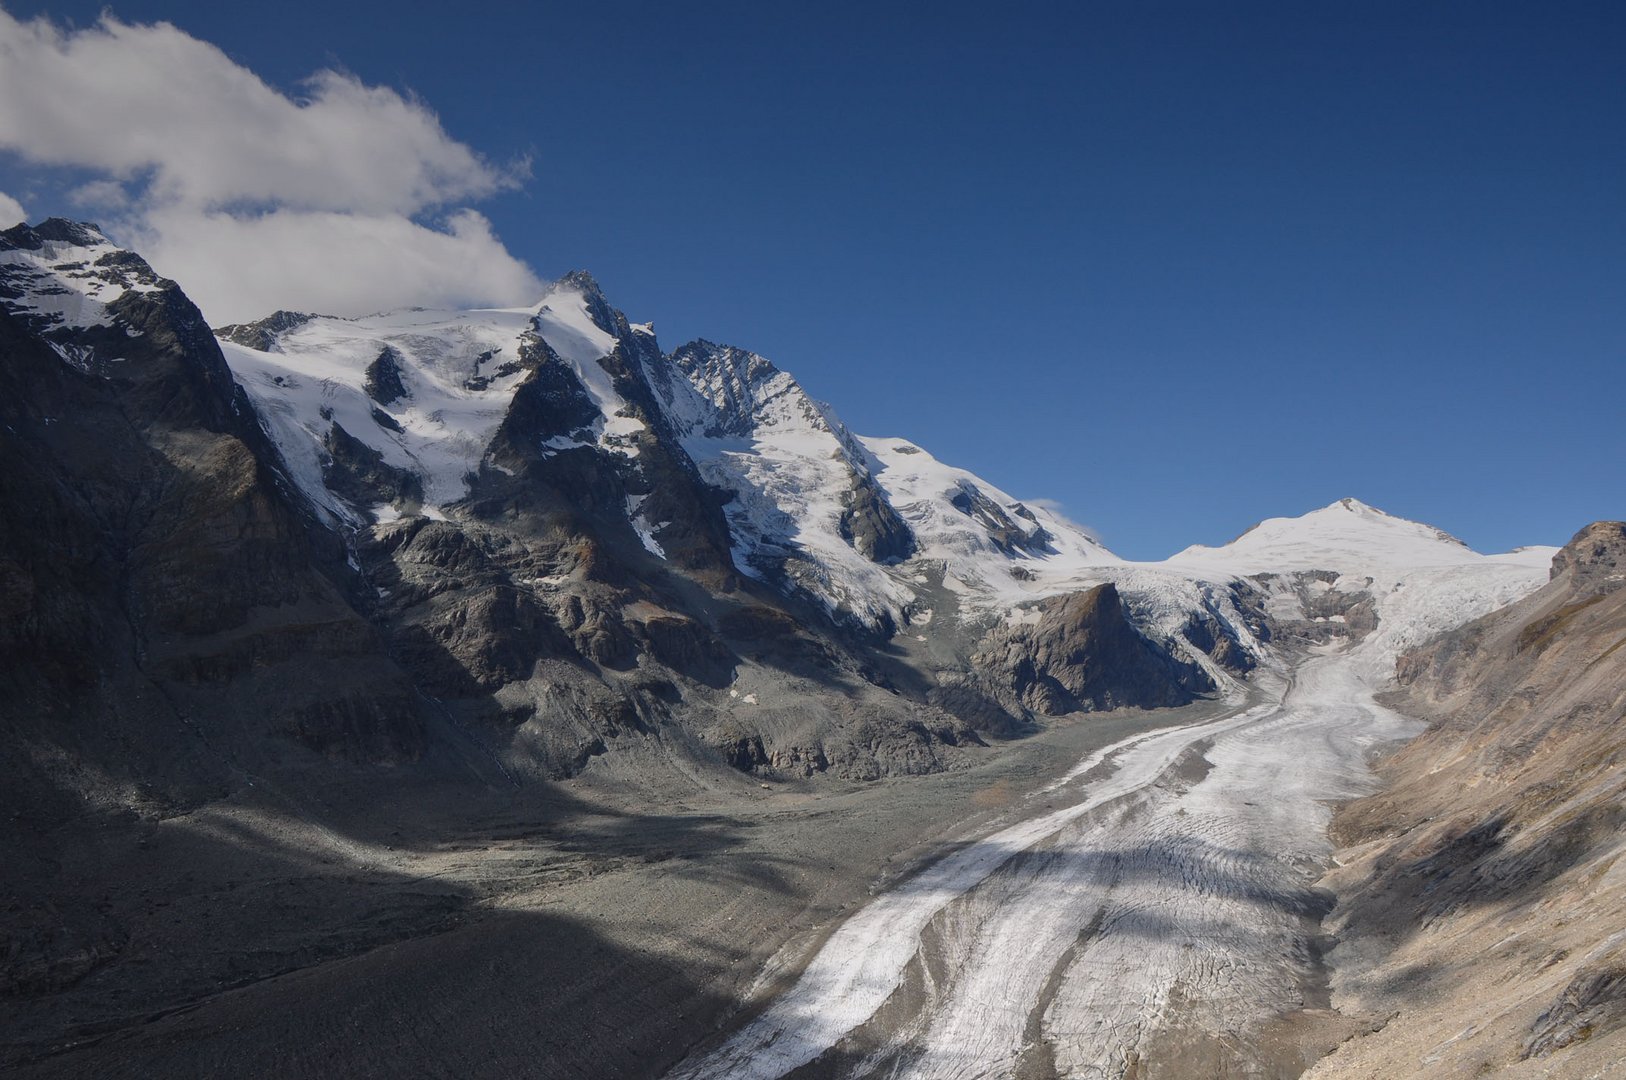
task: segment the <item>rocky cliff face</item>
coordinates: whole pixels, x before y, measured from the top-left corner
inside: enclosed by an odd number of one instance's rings
[[[1129,623],[1115,585],[1107,583],[1083,592],[1052,598],[1037,604],[1027,621],[1004,625],[989,635],[976,659],[978,668],[991,673],[997,694],[1039,714],[1052,716],[1122,707],[1155,708],[1188,704],[1197,694],[1213,691],[1216,684],[1195,664],[1177,660],[1152,646]]]
[[[1442,1076],[1482,1073],[1591,1077],[1626,1054],[1626,863],[1626,592],[1626,524],[1602,521],[1582,530],[1553,560],[1552,581],[1538,593],[1400,658],[1401,707],[1430,720],[1431,728],[1388,761],[1389,789],[1342,809],[1334,826],[1347,847],[1328,882],[1341,896],[1335,927],[1347,944],[1334,954],[1341,976],[1341,1008],[1392,1017],[1381,1031],[1349,1043],[1311,1074],[1320,1077],[1414,1073],[1419,1060]]]
[[[338,539],[310,519],[201,316],[178,288],[86,227],[54,221],[0,234],[5,304],[0,310],[0,456],[0,593],[5,596],[3,700],[12,733],[26,732],[31,751],[6,757],[18,783],[35,790],[43,772],[75,791],[99,774],[169,798],[197,797],[233,775],[299,747],[320,755],[386,764],[422,756],[427,738],[410,679],[391,661],[376,630],[349,602],[355,582]]]
[[[1593,523],[1580,531],[1554,558],[1551,570],[1552,580],[1568,575],[1570,589],[1585,595],[1599,595],[1619,589],[1626,581],[1626,523],[1607,521]]]

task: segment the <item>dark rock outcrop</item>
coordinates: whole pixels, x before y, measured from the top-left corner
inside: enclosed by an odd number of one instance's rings
[[[307,324],[316,317],[310,314],[280,310],[265,318],[252,323],[225,325],[215,331],[217,336],[242,346],[264,352],[272,350],[279,335]]]
[[[1576,974],[1549,1007],[1538,1017],[1530,1034],[1523,1044],[1521,1056],[1527,1059],[1547,1057],[1564,1048],[1593,1037],[1626,1028],[1626,949],[1621,949],[1605,963],[1588,965]]]
[[[365,370],[364,390],[368,396],[381,405],[387,406],[408,395],[408,389],[403,381],[399,355],[393,347],[386,345]]]
[[[868,477],[855,477],[854,486],[844,495],[840,526],[841,536],[869,560],[881,563],[901,561],[911,556],[916,550],[916,542],[912,532]]]
[[[980,489],[971,483],[962,481],[958,490],[950,499],[951,504],[962,513],[976,520],[986,531],[997,548],[1007,555],[1044,553],[1050,550],[1051,536],[1037,522],[1031,513],[1021,514],[1030,524],[1026,527],[1013,520],[1011,516]],[[1026,509],[1017,503],[1013,510]]]
[[[423,499],[422,483],[414,473],[387,464],[379,451],[354,438],[339,423],[333,422],[324,441],[328,457],[323,463],[323,480],[328,489],[361,510],[377,504],[421,503]]]
[[[1211,614],[1195,615],[1179,631],[1186,641],[1228,670],[1239,675],[1245,674],[1257,666],[1257,661],[1249,651],[1238,643],[1237,639]]]
[[[1036,604],[1037,622],[1011,625],[989,636],[973,661],[1026,709],[1051,716],[1121,707],[1158,708],[1189,703],[1198,694],[1215,689],[1201,669],[1178,660],[1149,642],[1130,624],[1115,585],[1107,583],[1089,590],[1044,600]]]
[[[1626,576],[1626,521],[1600,521],[1583,528],[1555,556],[1550,573],[1553,579],[1568,573],[1577,588],[1608,590],[1620,587]]]

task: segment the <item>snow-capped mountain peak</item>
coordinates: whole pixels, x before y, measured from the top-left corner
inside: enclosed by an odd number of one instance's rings
[[[256,403],[298,484],[314,502],[338,520],[359,523],[407,512],[436,513],[467,495],[471,479],[485,466],[491,441],[509,414],[516,392],[539,367],[559,365],[560,392],[580,400],[557,430],[534,432],[543,457],[587,446],[632,461],[650,433],[648,411],[629,402],[622,389],[635,364],[611,360],[630,330],[588,273],[576,270],[550,286],[531,308],[444,311],[418,309],[347,318],[279,311],[261,322],[223,327],[217,332],[231,366]],[[358,441],[363,455],[378,461],[370,471],[399,477],[383,487],[380,504],[356,506],[356,498],[338,495],[331,486],[335,439]]]
[[[1218,547],[1193,545],[1172,556],[1167,562],[1217,572],[1246,574],[1270,571],[1356,569],[1374,566],[1439,566],[1471,563],[1484,558],[1454,536],[1433,526],[1394,516],[1353,498],[1345,498],[1300,516],[1265,519],[1229,543]]]
[[[540,303],[545,304],[550,296],[569,293],[575,294],[588,317],[609,338],[617,338],[621,322],[615,309],[609,304],[600,285],[591,273],[583,269],[577,269],[569,272],[548,287]]]
[[[710,438],[762,436],[770,430],[785,436],[797,434],[820,440],[835,440],[835,451],[843,456],[851,469],[867,475],[872,465],[859,440],[849,431],[830,406],[811,397],[794,377],[758,354],[732,346],[715,344],[701,339],[677,348],[669,358],[715,411],[693,419],[705,422],[703,431],[684,430],[684,434],[700,434]]]
[[[139,332],[121,322],[116,305],[128,294],[156,293],[167,285],[142,258],[111,243],[96,225],[52,217],[37,226],[18,225],[0,234],[0,294],[10,312],[46,341],[65,361],[84,371],[92,370],[100,352],[81,338],[85,331],[120,326],[127,335],[134,336]],[[102,361],[116,362],[117,356],[99,356]]]
[[[1484,556],[1442,529],[1392,515],[1350,497],[1297,517],[1267,519],[1221,547],[1192,546],[1161,564],[1175,572],[1218,579],[1253,577],[1265,584],[1270,612],[1280,622],[1296,620],[1341,626],[1367,625],[1359,649],[1373,680],[1386,679],[1399,652],[1519,598],[1541,583],[1555,549],[1534,547],[1502,555]]]

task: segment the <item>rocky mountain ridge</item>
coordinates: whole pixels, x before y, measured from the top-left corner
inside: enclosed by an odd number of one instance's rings
[[[944,767],[977,732],[1011,734],[1045,715],[1113,707],[1177,705],[1228,686],[1260,660],[1273,623],[1321,635],[1367,629],[1358,605],[1373,581],[1315,594],[1344,542],[1358,562],[1401,550],[1407,565],[1455,564],[1482,578],[1485,559],[1435,531],[1346,500],[1302,519],[1268,522],[1225,549],[1191,549],[1163,564],[1126,564],[1072,525],[900,440],[861,438],[764,357],[701,340],[664,354],[651,329],[614,310],[589,274],[572,273],[529,309],[397,312],[352,319],[286,312],[177,343],[171,363],[212,373],[240,423],[259,428],[240,440],[316,542],[344,552],[325,571],[430,712],[448,718],[508,775],[567,776],[608,750],[721,759],[762,771],[830,769],[858,777]],[[83,374],[112,380],[135,330],[123,313],[185,297],[90,226],[56,220],[6,233],[7,312]],[[1282,553],[1254,549],[1281,530],[1316,562],[1272,579]],[[369,755],[336,743],[323,753]]]
[[[53,446],[46,469],[59,493],[129,472],[60,448],[105,399],[150,443],[157,425],[170,468],[210,489],[150,516],[153,528],[191,544],[201,501],[222,498],[276,519],[208,536],[231,569],[211,572],[216,591],[187,583],[210,562],[165,566],[157,585],[196,638],[171,635],[160,645],[138,613],[104,621],[133,627],[136,683],[161,671],[205,710],[219,710],[239,679],[276,706],[271,727],[319,756],[361,763],[448,759],[516,779],[569,775],[610,750],[659,760],[721,762],[770,774],[827,771],[858,777],[941,769],[983,733],[1022,731],[1033,715],[1002,669],[974,670],[981,639],[1003,623],[993,605],[1096,588],[1102,580],[1025,590],[1023,564],[1111,557],[1085,537],[896,439],[869,446],[762,357],[700,342],[664,355],[651,332],[613,309],[588,274],[568,275],[530,309],[471,312],[411,311],[351,320],[288,311],[211,335],[182,292],[91,226],[56,220],[5,232],[0,257],[5,320],[17,350],[52,353],[55,367],[10,360],[11,403],[53,440],[19,436],[19,460]],[[1185,701],[1215,684],[1168,651],[1187,647],[1114,605],[1102,640],[1125,635],[1159,661],[1121,687],[1114,666],[1094,664],[1090,693],[1069,698],[1069,707]],[[19,563],[10,597],[22,626],[55,602],[37,565]],[[252,542],[286,546],[310,585],[279,584],[243,552]],[[63,734],[42,730],[38,741],[92,772],[130,765],[61,749]],[[40,646],[61,656],[107,652],[90,633]],[[936,660],[926,666],[896,644],[906,624]],[[173,483],[126,478],[138,499],[172,495]],[[110,536],[101,564],[117,565],[133,541]],[[69,385],[64,401],[42,408],[42,387]],[[330,683],[291,675],[336,664]],[[279,662],[289,664],[289,684],[266,684]],[[252,723],[222,742],[262,738]],[[117,606],[117,580],[96,587]]]

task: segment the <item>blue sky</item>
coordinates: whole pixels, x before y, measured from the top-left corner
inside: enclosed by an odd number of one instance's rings
[[[491,4],[452,18],[443,4],[255,6],[142,2],[110,6],[127,24],[167,20],[289,95],[320,68],[412,94],[485,163],[461,191],[388,208],[421,221],[470,205],[488,220],[493,243],[544,278],[586,266],[634,320],[652,320],[668,349],[698,335],[759,350],[792,372],[863,434],[906,436],[1022,497],[1050,497],[1126,557],[1158,558],[1192,542],[1220,543],[1262,517],[1302,512],[1346,495],[1446,528],[1482,550],[1562,541],[1590,519],[1626,516],[1626,46],[1626,7],[1612,3],[1115,3],[975,5]],[[98,172],[29,164],[17,150],[0,156],[0,186],[31,215],[96,216],[68,192]],[[102,3],[3,3],[10,15],[93,26]],[[492,288],[527,288],[517,262]]]

